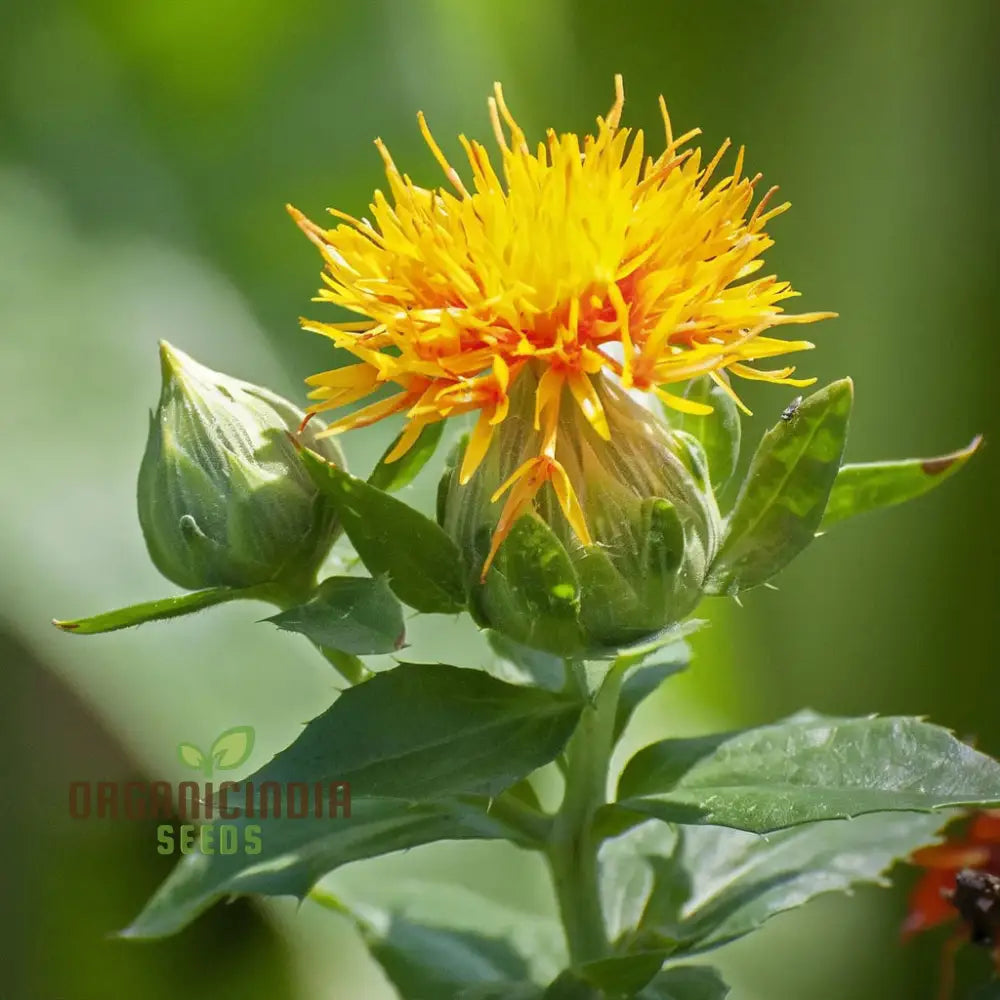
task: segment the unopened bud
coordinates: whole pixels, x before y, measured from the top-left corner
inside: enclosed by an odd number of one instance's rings
[[[265,389],[209,369],[167,343],[161,342],[162,391],[157,411],[151,416],[150,431],[138,479],[138,514],[152,561],[167,578],[186,589],[226,586],[243,588],[269,583],[301,587],[313,579],[339,530],[330,504],[316,490],[300,462],[290,434],[295,434],[305,415],[285,399]],[[317,439],[322,423],[309,422],[300,436],[301,443],[339,465],[344,465],[340,450],[330,437]]]

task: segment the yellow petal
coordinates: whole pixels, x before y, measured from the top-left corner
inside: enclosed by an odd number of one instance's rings
[[[678,411],[694,415],[707,415],[714,412],[712,407],[671,393],[660,386],[654,386],[653,391],[665,404]]]
[[[574,372],[567,375],[566,381],[571,392],[587,420],[598,434],[605,440],[610,440],[611,435],[604,409],[593,383],[588,376],[579,372]]]
[[[482,410],[468,441],[460,470],[459,480],[462,485],[466,484],[479,466],[484,458],[492,438],[494,428],[488,411]]]

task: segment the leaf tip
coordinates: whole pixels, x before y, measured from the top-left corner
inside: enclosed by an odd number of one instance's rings
[[[946,471],[957,463],[964,464],[980,447],[984,440],[984,434],[977,434],[968,446],[952,453],[932,459],[928,459],[921,462],[921,470],[929,476],[936,476]]]
[[[64,620],[52,619],[51,624],[62,631],[71,633],[79,629],[79,621],[71,620]]]

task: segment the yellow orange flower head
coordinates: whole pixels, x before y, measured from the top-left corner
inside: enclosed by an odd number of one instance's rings
[[[666,148],[656,157],[646,154],[644,134],[620,126],[625,92],[617,76],[615,102],[592,136],[549,133],[533,149],[508,108],[498,83],[488,105],[499,152],[499,174],[483,144],[459,136],[468,161],[466,179],[447,161],[421,113],[418,125],[451,188],[424,189],[400,172],[382,141],[375,141],[387,169],[388,195],[376,190],[367,220],[330,210],[340,223],[325,230],[291,207],[289,211],[326,261],[320,298],[364,317],[354,323],[303,323],[356,356],[358,363],[312,376],[312,413],[348,406],[391,383],[397,392],[332,422],[328,433],[364,426],[396,413],[405,412],[407,424],[390,460],[402,457],[429,423],[474,411],[479,414],[458,473],[462,484],[471,479],[508,412],[512,388],[531,368],[538,448],[498,490],[493,500],[506,497],[484,573],[505,536],[545,483],[551,484],[563,513],[582,545],[593,541],[578,498],[557,455],[561,407],[573,406],[605,441],[612,435],[599,387],[608,374],[625,388],[651,391],[670,407],[701,413],[707,410],[665,388],[705,373],[730,392],[728,374],[791,385],[811,384],[793,377],[792,366],[762,371],[753,362],[810,348],[810,342],[775,339],[765,332],[781,324],[814,322],[832,313],[785,314],[780,303],[798,293],[772,275],[759,276],[762,254],[773,244],[764,227],[788,205],[768,207],[773,187],[754,203],[759,176],[744,176],[742,147],[728,176],[715,177],[729,140],[703,165],[700,149],[685,148],[699,129],[675,136],[661,97]]]

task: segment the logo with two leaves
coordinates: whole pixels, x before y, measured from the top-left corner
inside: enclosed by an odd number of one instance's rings
[[[183,742],[177,746],[179,759],[187,767],[201,771],[206,778],[211,778],[216,770],[233,770],[245,762],[250,756],[254,747],[255,729],[249,726],[236,726],[225,731],[216,738],[207,754],[193,743]]]

